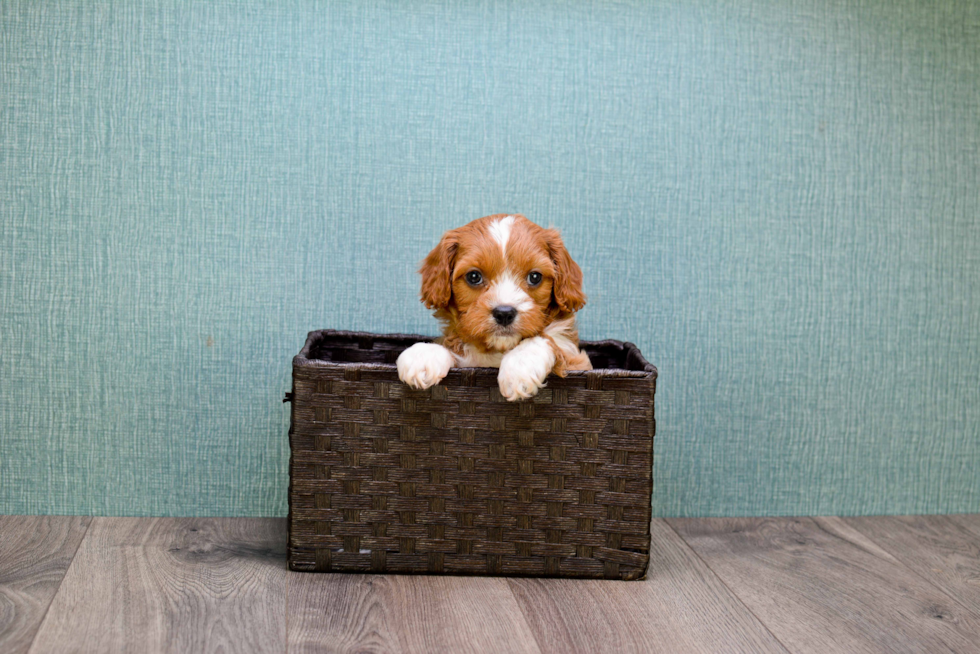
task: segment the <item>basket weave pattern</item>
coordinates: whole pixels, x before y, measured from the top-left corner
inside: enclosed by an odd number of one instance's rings
[[[327,331],[312,332],[303,351],[294,360],[291,427],[289,568],[307,571],[554,576],[634,579],[644,576],[649,557],[656,369],[645,361],[634,346],[613,341],[582,344],[595,364],[619,367],[549,377],[547,384],[533,399],[510,403],[499,394],[495,369],[454,368],[438,386],[418,391],[400,382],[393,363],[401,351],[424,337]]]

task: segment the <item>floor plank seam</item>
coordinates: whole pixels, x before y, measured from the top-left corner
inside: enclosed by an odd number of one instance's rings
[[[899,566],[913,576],[918,578],[936,590],[941,594],[946,597],[954,604],[960,607],[968,614],[980,620],[980,612],[975,611],[972,607],[968,606],[956,597],[952,595],[943,588],[939,586],[932,580],[924,576],[909,566],[899,557],[894,554],[890,549],[853,523],[845,522],[850,526],[859,532],[895,559]],[[834,537],[839,538],[841,537],[826,530],[818,523],[814,521],[820,529]]]
[[[711,573],[729,592],[735,600],[739,602],[759,623],[788,654],[792,654],[792,651],[771,631],[769,627],[742,599],[728,584],[688,542],[683,536],[674,526],[671,522],[672,519],[664,518],[663,521],[678,537],[695,557],[702,562]]]
[[[527,613],[513,589],[513,582],[508,578],[504,578],[508,590],[515,603],[520,609],[521,616],[526,626],[534,641],[536,651],[540,654],[545,654],[548,650],[543,649],[534,628]]]
[[[46,607],[42,617],[27,649],[27,653],[31,654],[38,637],[43,628],[51,608],[55,600],[62,588],[65,580],[75,562],[77,554],[88,535],[96,519],[94,516],[84,516],[90,518],[85,527],[84,532],[71,556],[71,560],[60,580],[56,589]]]

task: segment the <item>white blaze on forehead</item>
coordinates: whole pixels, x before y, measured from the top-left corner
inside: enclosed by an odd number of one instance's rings
[[[513,275],[508,272],[492,284],[488,291],[490,303],[490,307],[507,306],[511,306],[521,312],[531,309],[534,303],[531,297],[522,289]]]
[[[508,216],[494,221],[489,226],[489,234],[499,243],[503,255],[506,255],[506,245],[509,240],[513,224],[515,220],[515,216]]]

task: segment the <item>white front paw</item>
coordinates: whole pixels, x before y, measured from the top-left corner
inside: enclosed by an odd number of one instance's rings
[[[555,356],[549,342],[539,336],[525,340],[502,357],[498,377],[500,393],[510,402],[534,396],[543,385],[547,376],[555,365]]]
[[[454,362],[454,358],[451,352],[443,346],[432,343],[416,343],[400,354],[396,364],[400,380],[416,389],[425,389],[437,384],[447,375]]]

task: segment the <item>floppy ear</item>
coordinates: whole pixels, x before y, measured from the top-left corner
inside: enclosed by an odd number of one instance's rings
[[[582,289],[583,274],[579,266],[573,261],[556,229],[545,230],[545,236],[555,269],[555,274],[552,292],[555,301],[561,310],[568,312],[575,312],[582,308],[587,301]]]
[[[421,299],[425,306],[431,309],[445,309],[449,305],[452,295],[451,279],[458,245],[457,236],[453,230],[445,233],[440,242],[428,255],[424,261],[419,271],[422,276]]]

